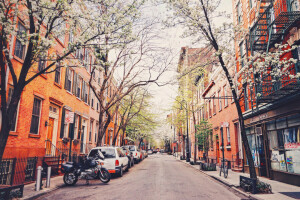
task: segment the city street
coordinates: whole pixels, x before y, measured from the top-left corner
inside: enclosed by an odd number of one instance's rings
[[[230,200],[246,198],[235,193],[219,183],[191,167],[175,159],[171,156],[163,154],[154,154],[132,168],[121,178],[114,178],[107,184],[100,183],[100,181],[91,181],[90,185],[86,185],[84,180],[79,181],[74,187],[63,187],[57,190],[39,198],[51,200],[56,199],[141,199],[146,200],[185,199],[215,199]]]

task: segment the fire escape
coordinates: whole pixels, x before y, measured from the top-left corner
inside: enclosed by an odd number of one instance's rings
[[[294,9],[290,3],[291,0],[261,0],[256,3],[258,3],[257,12],[258,12],[257,19],[255,23],[250,30],[249,41],[249,49],[252,55],[256,52],[268,52],[277,43],[281,44],[286,36],[292,28],[299,27],[300,17],[300,11]],[[256,94],[260,92],[261,96],[257,97],[257,105],[261,103],[271,103],[277,100],[279,100],[288,95],[294,94],[300,91],[300,85],[298,79],[290,79],[289,76],[283,77],[279,80],[274,81],[274,77],[269,74],[263,77],[260,83],[256,84]],[[292,70],[292,74],[299,72],[297,68],[300,66],[298,62]],[[268,69],[271,73],[272,67],[269,67]]]

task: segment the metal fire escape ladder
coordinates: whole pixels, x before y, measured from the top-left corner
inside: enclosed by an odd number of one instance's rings
[[[281,43],[283,40],[286,33],[292,28],[297,26],[300,19],[300,11],[296,11],[292,10],[290,3],[286,0],[278,0],[274,5],[274,0],[260,0],[258,6],[258,16],[256,22],[250,30],[250,48],[252,56],[255,51],[262,51],[267,52],[273,47],[275,43]]]
[[[271,21],[270,11],[272,8],[273,4],[273,0],[260,0],[259,4],[258,5],[258,16],[256,21],[252,28],[250,30],[250,43],[251,53],[252,55],[254,51],[266,51],[268,47],[268,42],[269,34],[272,33],[269,29],[270,19]]]

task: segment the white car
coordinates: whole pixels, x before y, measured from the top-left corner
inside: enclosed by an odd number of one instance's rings
[[[88,155],[88,157],[94,157],[98,152],[99,151],[104,155],[105,159],[104,165],[103,167],[107,169],[111,174],[116,174],[121,177],[122,175],[123,177],[123,172],[128,170],[129,166],[128,168],[129,159],[128,158],[123,151],[121,147],[103,146],[105,147],[96,147],[91,150]]]
[[[141,152],[139,152],[137,146],[133,145],[128,145],[129,150],[133,153],[134,162],[137,163],[141,161],[142,160],[141,157]]]

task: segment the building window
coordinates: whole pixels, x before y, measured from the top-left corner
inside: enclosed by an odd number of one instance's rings
[[[56,65],[55,74],[55,83],[60,84],[61,69],[61,67],[60,62],[57,67]]]
[[[230,146],[230,131],[229,127],[226,127],[227,141],[227,145]]]
[[[224,88],[224,107],[227,107],[228,105],[228,100],[227,95],[228,97],[227,90],[226,86],[224,86],[223,90]]]
[[[77,139],[78,137],[78,115],[76,114],[74,114],[74,139]]]
[[[20,23],[18,23],[18,30],[17,32],[15,46],[14,55],[23,60],[25,55],[25,49],[26,45],[25,45],[23,40],[24,40],[26,36],[25,37],[26,33],[26,29],[25,26],[24,26]]]
[[[214,95],[213,100],[213,114],[216,114],[216,100]]]
[[[65,89],[70,92],[72,91],[72,85],[73,71],[68,68],[66,68],[66,72],[65,85]]]
[[[40,72],[45,69],[46,65],[46,61],[45,58],[40,58],[38,64],[38,71]]]
[[[41,104],[42,100],[37,98],[34,98],[34,102],[33,107],[31,123],[30,132],[32,134],[38,134],[39,130],[40,118],[41,108]]]
[[[19,103],[18,106],[13,118],[11,127],[10,131],[14,132],[16,131],[16,127],[17,123],[15,122],[17,122],[17,118],[19,110]],[[8,96],[7,103],[7,105],[8,107],[11,101],[12,96],[14,89],[11,87],[9,87]]]
[[[13,166],[13,159],[3,159],[1,162],[1,172],[0,181],[0,185],[10,185],[12,173],[14,172],[12,170]]]
[[[95,136],[94,141],[96,144],[97,142],[97,137],[98,139],[97,134],[97,132],[99,127],[99,123],[97,121],[96,125],[95,132],[94,138]]]
[[[63,44],[64,44],[65,36],[65,31],[66,25],[65,21],[62,21],[64,20],[60,18],[60,19],[55,20],[55,24],[54,26],[56,31],[57,39],[59,39],[59,41]]]
[[[77,76],[77,85],[76,83],[77,86],[76,97],[80,98],[81,94],[81,90],[82,78]]]
[[[237,5],[237,13],[238,17],[237,15],[238,19],[238,23],[239,25],[242,21],[242,6],[240,0]]]
[[[94,95],[95,94],[91,93],[92,94],[91,101],[91,107],[94,108]]]
[[[86,82],[84,80],[82,83],[82,100],[86,103],[88,103],[88,87]]]
[[[90,120],[90,125],[89,138],[89,142],[92,142],[92,138],[93,126],[93,120]]]
[[[219,111],[223,110],[222,109],[222,102],[221,95],[221,91],[222,90],[218,91],[219,103]]]
[[[86,69],[86,70],[90,72],[88,68],[89,68],[90,65],[89,60],[89,50],[87,49],[85,49],[84,60],[84,65]]]

